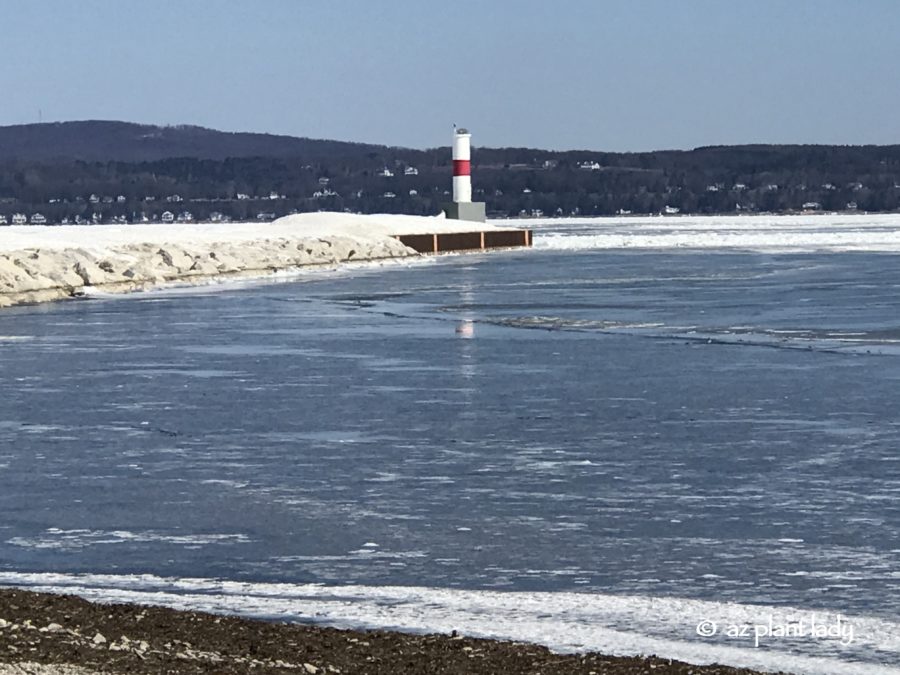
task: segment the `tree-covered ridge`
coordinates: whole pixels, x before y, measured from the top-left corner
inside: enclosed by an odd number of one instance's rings
[[[41,214],[50,222],[89,220],[93,222],[159,220],[168,212],[174,217],[190,213],[192,218],[268,219],[294,212],[325,210],[434,214],[449,197],[451,170],[450,148],[424,150],[252,134],[230,134],[194,127],[161,128],[119,123],[89,122],[0,128],[0,214],[10,220],[14,214]],[[492,215],[609,215],[616,214],[773,212],[828,210],[892,211],[900,209],[900,146],[779,146],[751,145],[706,147],[688,151],[662,151],[641,153],[561,152],[524,148],[474,148],[473,155],[474,199],[485,200]],[[69,135],[87,135],[76,142]],[[23,132],[27,138],[9,139]]]

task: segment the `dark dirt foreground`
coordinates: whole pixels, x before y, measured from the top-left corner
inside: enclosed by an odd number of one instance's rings
[[[72,596],[42,594],[15,589],[0,589],[0,673],[78,673],[129,673],[152,674],[236,673],[363,674],[536,674],[757,675],[756,671],[720,666],[694,666],[665,659],[608,657],[596,654],[558,655],[536,645],[469,638],[452,635],[413,635],[382,631],[352,631],[298,624],[286,624],[151,607],[97,604]],[[43,668],[37,664],[54,664],[59,667]]]

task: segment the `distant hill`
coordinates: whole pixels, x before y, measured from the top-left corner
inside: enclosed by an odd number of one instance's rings
[[[0,127],[0,161],[11,160],[41,161],[63,160],[140,162],[182,157],[217,160],[229,158],[252,157],[325,159],[364,153],[381,147],[373,145],[265,134],[223,132],[196,126],[155,126],[113,121],[73,121]]]
[[[0,127],[0,224],[28,219],[34,222],[143,222],[170,219],[192,220],[245,219],[269,220],[290,213],[321,210],[392,213],[435,214],[450,197],[452,164],[449,147],[419,149],[251,133],[229,133],[192,126],[161,127],[120,122],[88,121]],[[491,216],[774,213],[836,211],[887,212],[900,210],[900,146],[744,145],[632,153],[616,153],[586,150],[556,151],[531,148],[473,148],[473,198],[485,202]]]

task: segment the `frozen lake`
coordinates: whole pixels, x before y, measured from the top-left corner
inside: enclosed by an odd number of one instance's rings
[[[343,624],[469,631],[544,641],[558,648],[641,652],[808,672],[896,673],[900,655],[900,417],[894,396],[900,383],[900,253],[598,248],[596,223],[539,225],[535,250],[307,275],[290,283],[160,293],[6,310],[0,314],[0,582],[77,590],[83,594]],[[853,643],[814,638],[753,640],[697,636],[697,622],[744,623],[839,614],[855,623]]]

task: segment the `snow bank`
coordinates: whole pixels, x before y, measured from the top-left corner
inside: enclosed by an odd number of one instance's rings
[[[745,250],[769,252],[861,251],[900,252],[900,214],[810,214],[782,216],[770,215],[585,218],[528,220],[528,225],[534,229],[534,247],[538,249],[575,250],[617,249],[690,249]]]
[[[302,266],[411,256],[417,254],[391,236],[413,233],[450,232],[460,229],[459,222],[430,217],[383,215],[370,216],[335,213],[315,213],[289,216],[267,224],[254,223],[171,225],[8,227],[0,229],[0,307],[29,302],[53,300],[80,294],[85,287],[100,287],[112,291],[127,291],[145,288],[165,282],[195,282],[219,275],[252,275]]]

